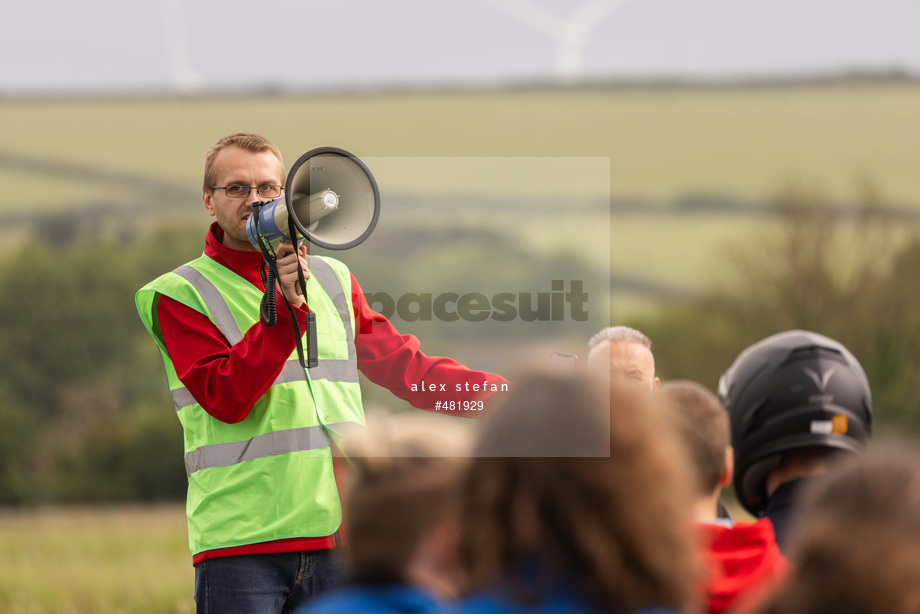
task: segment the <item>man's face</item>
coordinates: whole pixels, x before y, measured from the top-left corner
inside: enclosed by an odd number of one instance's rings
[[[605,340],[590,350],[587,359],[587,363],[590,368],[603,369],[609,369],[611,377],[628,382],[638,384],[649,390],[656,390],[660,383],[655,374],[654,358],[650,350],[642,344],[628,341],[613,341]]]
[[[218,153],[214,163],[216,181],[215,185],[220,186],[236,185],[257,186],[267,184],[284,185],[284,172],[282,164],[271,151],[252,153],[234,146],[228,146]],[[232,198],[227,196],[225,190],[213,190],[204,189],[202,198],[204,206],[210,215],[214,217],[224,232],[223,245],[240,250],[255,250],[247,238],[246,229],[247,220],[252,212],[252,204],[261,200],[256,190],[251,190],[246,198]]]

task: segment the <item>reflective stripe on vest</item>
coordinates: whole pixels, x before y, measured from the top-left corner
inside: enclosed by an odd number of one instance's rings
[[[312,450],[330,447],[330,439],[325,428],[320,425],[263,434],[245,441],[206,445],[198,448],[185,456],[186,474],[190,476],[195,472],[207,468],[233,465],[245,461],[276,454]]]
[[[333,382],[359,383],[354,342],[354,334],[346,297],[343,293],[337,277],[330,265],[318,258],[307,256],[311,273],[331,299],[341,318],[345,332],[348,351],[348,359],[324,359],[319,361],[318,365],[310,370],[310,378],[314,380],[325,380]],[[217,288],[196,269],[188,265],[183,265],[173,271],[188,281],[200,295],[210,313],[216,327],[232,346],[243,339],[243,335],[224,298]],[[274,384],[307,380],[307,375],[297,359],[287,361]],[[171,391],[171,396],[177,411],[198,402],[184,386]]]
[[[194,472],[207,468],[232,465],[245,461],[281,453],[317,449],[329,447],[329,438],[322,426],[312,426],[298,429],[268,433],[254,437],[250,440],[208,445],[200,447],[185,455],[185,463],[187,475],[191,476]]]
[[[322,379],[334,382],[358,383],[357,367],[348,360],[322,359],[316,367],[310,369],[310,377],[314,380]],[[297,359],[290,359],[285,364],[281,372],[272,384],[279,384],[305,380],[306,376],[302,367]],[[183,386],[169,392],[177,412],[186,407],[197,403],[192,394]]]

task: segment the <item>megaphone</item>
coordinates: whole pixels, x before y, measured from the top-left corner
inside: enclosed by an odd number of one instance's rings
[[[335,250],[348,249],[361,243],[373,232],[379,218],[380,198],[376,181],[364,163],[352,154],[342,149],[331,147],[321,147],[307,152],[296,161],[287,177],[283,196],[266,203],[254,203],[255,210],[247,221],[247,236],[253,246],[262,251],[268,270],[263,280],[266,288],[261,307],[261,318],[271,327],[277,322],[274,289],[277,276],[274,251],[280,241],[299,243],[300,235],[319,247]],[[305,333],[307,355],[305,359],[299,327],[294,325],[299,360],[304,369],[318,366],[315,313],[308,310],[306,317],[307,329]],[[301,272],[297,292],[306,298],[306,282]]]
[[[247,221],[247,236],[254,247],[260,247],[262,240],[274,245],[281,241],[295,242],[290,232],[291,226],[311,243],[326,249],[342,250],[354,247],[368,238],[377,224],[380,210],[380,198],[377,183],[366,165],[351,153],[335,147],[320,147],[303,154],[294,164],[287,177],[283,196],[262,205]]]

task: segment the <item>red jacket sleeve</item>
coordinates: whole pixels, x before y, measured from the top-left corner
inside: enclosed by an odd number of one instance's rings
[[[210,415],[225,422],[234,423],[245,419],[252,407],[274,382],[296,345],[287,309],[278,309],[278,323],[272,328],[259,321],[246,332],[242,341],[231,347],[207,316],[161,294],[157,303],[157,316],[164,341],[179,378],[194,397]],[[505,378],[488,372],[472,370],[452,359],[444,357],[429,357],[420,351],[420,342],[414,335],[401,335],[386,318],[370,308],[356,280],[352,275],[352,299],[356,321],[355,339],[358,367],[370,381],[388,389],[396,396],[421,409],[436,410],[438,402],[445,403],[479,400],[494,392],[508,389],[509,383]],[[304,330],[306,310],[296,310],[298,325]]]
[[[455,360],[444,357],[430,357],[421,352],[419,339],[412,335],[401,335],[387,318],[371,309],[356,279],[352,275],[352,299],[356,322],[355,342],[359,369],[372,382],[388,389],[396,396],[421,409],[436,410],[438,402],[460,402],[481,399],[495,392],[509,389],[509,381],[493,373],[472,370]]]
[[[279,297],[278,320],[274,327],[268,327],[260,320],[249,329],[238,344],[231,346],[207,316],[166,296],[160,295],[156,307],[158,321],[165,345],[180,380],[208,413],[219,420],[230,423],[238,422],[244,419],[261,396],[265,394],[279,374],[295,346],[296,338],[292,331],[291,316]],[[303,308],[295,310],[300,330],[304,330],[307,311]]]

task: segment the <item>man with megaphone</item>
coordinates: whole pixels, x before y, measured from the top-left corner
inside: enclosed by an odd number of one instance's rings
[[[472,370],[449,358],[425,356],[414,336],[400,334],[385,317],[371,310],[359,286],[344,264],[334,259],[307,255],[296,234],[324,247],[350,247],[365,239],[376,222],[380,202],[375,182],[362,163],[342,150],[329,149],[300,158],[286,181],[280,151],[263,136],[239,132],[219,140],[206,154],[202,201],[214,221],[207,232],[204,251],[200,257],[144,286],[135,296],[139,315],[160,349],[170,391],[183,429],[188,488],[187,510],[190,547],[196,572],[195,598],[199,612],[289,612],[308,597],[338,584],[344,578],[334,549],[340,545],[341,510],[334,473],[335,442],[352,427],[365,424],[357,371],[417,407],[430,410],[445,402],[470,401],[469,382],[508,385],[499,375]],[[279,239],[268,226],[271,217],[290,224],[291,231]],[[306,360],[299,348],[304,341],[308,347]],[[265,309],[266,302],[286,307]]]

